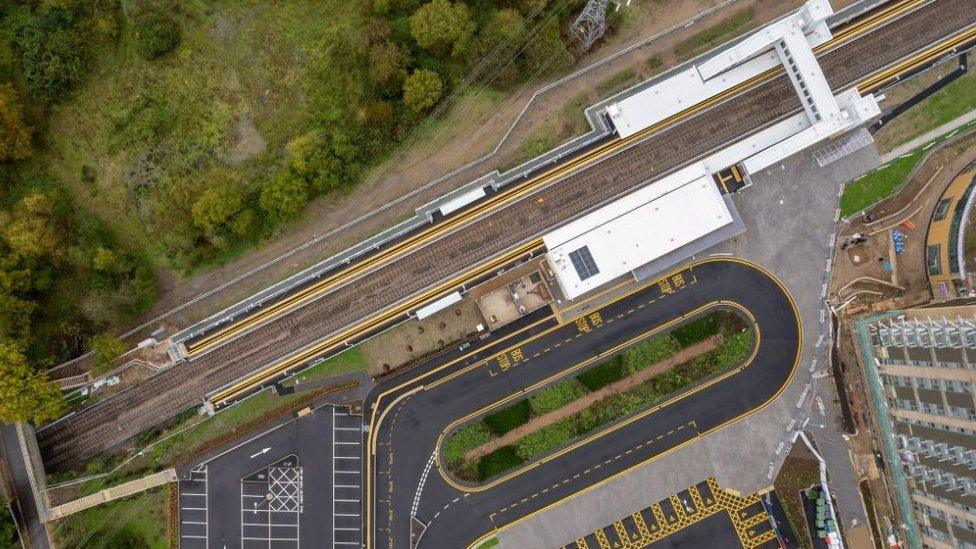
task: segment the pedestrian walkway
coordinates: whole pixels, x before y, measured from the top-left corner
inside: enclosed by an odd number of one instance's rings
[[[973,110],[910,141],[897,147],[888,153],[884,154],[881,158],[881,163],[886,164],[925,145],[938,138],[948,134],[976,120],[976,110]]]
[[[167,470],[96,492],[97,493],[51,508],[50,513],[51,520],[57,520],[66,516],[101,504],[110,501],[133,495],[158,486],[178,480],[175,469],[167,469]]]

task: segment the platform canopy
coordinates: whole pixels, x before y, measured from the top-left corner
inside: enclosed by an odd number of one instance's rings
[[[550,262],[565,298],[573,299],[701,238],[733,222],[733,217],[715,183],[701,164],[697,163],[600,208],[544,236]]]

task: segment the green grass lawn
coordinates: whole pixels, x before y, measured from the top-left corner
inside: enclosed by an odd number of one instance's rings
[[[845,187],[840,203],[842,217],[850,216],[864,209],[878,201],[892,195],[903,186],[908,176],[914,169],[922,158],[924,152],[919,149],[863,176],[850,183]]]
[[[167,492],[164,486],[131,497],[101,505],[69,516],[56,522],[53,527],[55,539],[59,546],[66,548],[135,548],[168,549],[166,518]]]
[[[365,371],[368,367],[368,363],[362,349],[357,346],[346,350],[341,353],[303,370],[283,381],[282,385],[288,387],[304,382],[328,378],[358,371]]]
[[[499,545],[499,542],[497,538],[490,538],[479,545],[477,549],[490,549]]]
[[[959,117],[976,108],[976,74],[969,74],[958,79],[891,122],[875,135],[881,149],[889,150],[920,136]],[[848,184],[841,198],[841,216],[846,217],[857,213],[878,201],[891,196],[901,188],[909,175],[924,155],[925,151],[918,149]],[[970,124],[960,130],[967,131],[974,126]],[[935,141],[945,140],[944,136]]]
[[[877,138],[882,150],[889,150],[953,120],[976,108],[976,74],[971,73],[958,79],[891,122],[884,128],[878,132]]]

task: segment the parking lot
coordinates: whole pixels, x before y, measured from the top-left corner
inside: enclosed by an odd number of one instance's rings
[[[194,549],[241,547],[245,549],[297,549],[301,547],[349,548],[361,545],[361,491],[360,468],[361,417],[350,413],[349,409],[326,406],[263,433],[258,433],[237,446],[210,457],[180,473],[179,494],[180,547]]]
[[[710,547],[714,549],[741,548],[775,549],[780,545],[758,494],[743,497],[719,487],[713,478],[708,479],[639,510],[598,530],[580,538],[561,549],[608,549],[630,547]]]
[[[350,415],[347,410],[333,408],[333,508],[332,513],[333,545],[335,548],[361,546],[361,468],[360,447],[362,438],[361,417]]]
[[[241,537],[244,549],[297,549],[300,545],[299,519],[302,512],[302,470],[296,455],[291,455],[267,467],[258,470],[241,480]]]

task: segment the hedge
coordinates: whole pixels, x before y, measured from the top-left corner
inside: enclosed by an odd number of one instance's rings
[[[677,341],[680,347],[684,348],[701,341],[710,336],[719,332],[720,328],[719,318],[721,313],[715,313],[702,316],[675,329],[670,333]]]
[[[500,473],[522,464],[524,462],[513,446],[504,446],[482,457],[478,463],[478,476],[481,481],[488,479]]]
[[[484,422],[496,435],[500,436],[526,423],[531,416],[531,408],[528,400],[523,399],[497,412],[490,414],[484,418]]]
[[[576,379],[586,387],[590,391],[596,391],[621,379],[625,376],[625,372],[622,359],[618,356],[589,369],[576,376]]]

